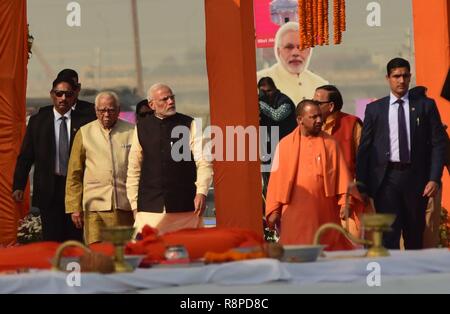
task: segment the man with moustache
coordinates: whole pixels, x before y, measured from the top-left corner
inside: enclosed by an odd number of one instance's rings
[[[357,150],[359,145],[362,127],[362,122],[358,117],[342,112],[343,102],[343,98],[338,88],[333,85],[325,85],[317,88],[313,99],[319,102],[321,111],[323,115],[324,122],[322,130],[335,138],[338,142],[343,153],[344,157],[352,178],[355,178],[356,156]],[[368,211],[364,207],[362,202],[356,200],[352,200],[355,210],[346,217],[344,210],[340,213],[342,225],[353,235],[358,238],[361,236],[360,217],[363,213]]]
[[[42,221],[43,241],[51,241],[82,240],[82,234],[80,230],[75,228],[69,216],[65,212],[64,201],[67,169],[71,145],[75,134],[81,126],[89,122],[89,118],[72,110],[76,97],[77,86],[71,78],[62,77],[54,80],[50,92],[53,105],[45,107],[30,118],[17,161],[14,176],[12,197],[17,202],[23,202],[23,195],[31,167],[34,165],[33,187],[32,205],[39,208]]]
[[[92,121],[96,119],[96,112],[93,104],[89,102],[79,99],[79,94],[81,90],[81,83],[79,82],[79,78],[78,74],[75,70],[66,68],[68,69],[64,69],[58,73],[57,77],[61,78],[62,77],[71,78],[74,82],[76,86],[76,91],[75,89],[76,96],[74,104],[72,108],[73,111],[77,111],[81,114],[87,116]]]
[[[127,122],[119,119],[120,105],[118,97],[114,92],[105,91],[96,95],[95,106],[98,119],[83,126],[76,135],[74,141],[69,162],[65,196],[66,212],[71,214],[72,220],[77,228],[82,229],[84,224],[84,237],[86,245],[101,241],[101,228],[106,227],[133,225],[134,219],[126,193],[126,183],[129,150],[130,150],[134,126]]]
[[[75,99],[73,105],[71,109],[74,113],[76,111],[78,115],[84,116],[91,121],[96,120],[96,114],[94,104],[80,99],[78,97],[81,90],[81,84],[79,81],[78,73],[72,69],[64,69],[58,73],[57,78],[64,78],[72,80],[74,83],[76,88],[75,91]],[[50,110],[53,108],[50,106],[40,108],[40,111],[46,110]]]
[[[134,133],[129,158],[126,187],[128,198],[135,216],[135,231],[140,232],[145,225],[157,228],[160,234],[187,228],[197,228],[203,226],[203,213],[206,207],[206,197],[212,181],[212,163],[204,154],[201,131],[196,124],[193,118],[177,112],[175,97],[170,86],[158,82],[148,89],[148,102],[153,112],[138,120]],[[177,133],[185,129],[186,133]],[[186,144],[179,147],[179,143]]]
[[[257,82],[263,77],[271,77],[277,87],[282,93],[287,95],[297,105],[302,99],[311,99],[317,87],[328,84],[326,80],[308,70],[308,67],[312,52],[312,48],[308,48],[301,50],[299,49],[300,45],[299,26],[298,22],[288,22],[279,28],[276,34],[275,39],[274,51],[277,62],[269,68],[261,70],[257,72]]]

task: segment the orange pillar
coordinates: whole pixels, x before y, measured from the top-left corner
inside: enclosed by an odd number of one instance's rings
[[[247,0],[205,0],[206,34],[206,50],[210,105],[211,125],[217,126],[223,131],[225,144],[226,126],[258,127],[259,123],[259,114],[257,102],[255,46],[255,36],[253,12],[253,1]],[[221,227],[239,227],[251,229],[262,235],[262,200],[260,168],[259,158],[255,161],[225,161],[226,150],[232,149],[237,150],[236,141],[233,148],[224,146],[224,161],[214,161],[214,170],[215,202],[216,207],[217,225]]]
[[[430,0],[413,0],[414,38],[417,85],[422,85],[427,87],[429,97],[435,99],[437,103],[443,123],[450,127],[450,102],[439,96],[440,95],[447,72],[450,66],[450,27],[449,23],[450,17],[450,0],[433,0],[431,5]],[[450,211],[450,177],[445,169],[443,177],[443,206]],[[450,132],[449,128],[446,132]]]
[[[0,5],[0,157],[0,245],[7,245],[16,241],[18,219],[24,214],[24,210],[28,205],[28,200],[23,204],[23,208],[15,203],[12,199],[12,181],[16,160],[25,130],[25,109],[28,50],[27,49],[27,33],[26,0],[1,0]]]

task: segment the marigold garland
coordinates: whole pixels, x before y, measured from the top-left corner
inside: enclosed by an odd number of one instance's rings
[[[324,43],[324,25],[323,6],[323,1],[325,0],[318,0],[317,7],[317,14],[318,32],[317,37],[318,41],[318,45],[323,45]]]
[[[328,45],[329,41],[328,0],[298,0],[300,49],[303,49],[317,45]],[[333,22],[334,44],[340,44],[342,41],[342,32],[346,30],[346,19],[345,8],[346,10],[345,0],[333,0]]]
[[[339,15],[340,7],[340,0],[333,0],[333,18],[334,38],[334,44],[339,44],[340,42],[340,20],[339,22],[340,14]]]
[[[346,7],[345,0],[339,0],[341,1],[340,10],[340,26],[341,32],[346,31],[346,15],[345,10],[346,12]],[[342,38],[342,35],[341,36]]]
[[[307,38],[306,39],[307,47],[312,47],[313,45],[313,31],[312,18],[313,20],[312,11],[312,0],[307,0],[306,3],[306,30],[307,28],[306,34]]]
[[[314,46],[318,45],[318,0],[313,0],[312,5],[313,18],[312,25],[313,33],[312,31],[313,36],[312,40],[313,38],[312,46]]]
[[[309,1],[307,0],[298,0],[298,5],[299,15],[298,13],[299,25],[300,45],[300,49],[302,50],[306,48],[307,47],[306,26],[305,28],[306,22],[306,1]]]
[[[324,43],[325,45],[329,45],[329,29],[328,10],[328,0],[324,0],[323,3],[323,9],[324,27]]]

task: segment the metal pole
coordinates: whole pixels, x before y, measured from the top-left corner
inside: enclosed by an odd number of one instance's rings
[[[134,37],[135,62],[137,86],[137,94],[142,97],[144,94],[143,82],[142,73],[142,65],[140,49],[139,28],[138,22],[137,5],[136,0],[131,0],[132,14],[133,31]]]

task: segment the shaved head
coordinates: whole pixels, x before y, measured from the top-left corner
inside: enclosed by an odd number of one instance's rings
[[[306,136],[317,136],[320,134],[323,123],[323,118],[320,109],[319,103],[313,100],[306,99],[306,100],[301,101],[298,105],[296,109],[297,118],[297,122],[300,127],[301,133]]]
[[[304,99],[297,105],[296,110],[296,116],[303,116],[305,112],[306,107],[311,106],[320,107],[320,105],[317,101],[309,99]]]

